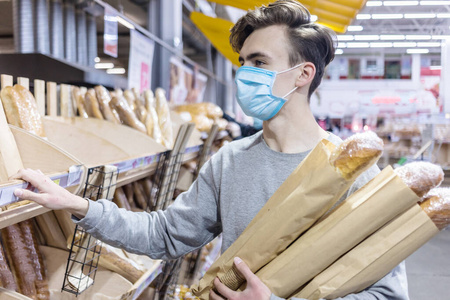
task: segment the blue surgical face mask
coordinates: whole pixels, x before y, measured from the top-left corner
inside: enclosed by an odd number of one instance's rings
[[[246,115],[263,120],[268,120],[274,117],[280,110],[287,100],[286,97],[293,93],[298,88],[296,87],[282,97],[273,96],[273,86],[277,75],[290,71],[304,64],[302,63],[281,72],[267,70],[255,67],[244,66],[239,68],[236,74],[235,79],[237,86],[237,100]]]

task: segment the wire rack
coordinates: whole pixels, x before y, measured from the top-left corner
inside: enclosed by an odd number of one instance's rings
[[[94,283],[96,273],[101,252],[102,243],[90,235],[81,227],[77,225],[75,229],[71,245],[65,273],[62,290],[77,295],[79,295]],[[118,171],[116,167],[112,166],[102,166],[89,169],[82,194],[82,198],[94,200],[103,199],[112,200],[116,186]]]

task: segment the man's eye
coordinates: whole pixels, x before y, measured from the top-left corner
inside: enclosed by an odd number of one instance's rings
[[[259,66],[264,65],[264,62],[260,61],[261,60],[256,60],[255,62],[255,66]]]

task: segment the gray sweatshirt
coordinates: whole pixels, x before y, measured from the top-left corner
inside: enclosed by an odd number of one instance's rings
[[[232,143],[222,148],[203,166],[197,179],[186,193],[181,194],[167,210],[148,213],[138,213],[127,211],[106,200],[90,201],[88,213],[83,219],[75,221],[95,237],[114,246],[119,247],[131,252],[147,255],[155,259],[175,259],[208,243],[221,233],[223,238],[222,251],[226,250],[239,236],[265,203],[305,157],[309,152],[290,154],[278,152],[268,148],[260,132],[252,136]],[[403,262],[380,281],[361,293],[349,295],[343,298],[349,300],[358,299],[362,300],[377,299],[408,299],[406,274]],[[378,173],[379,169],[375,165],[360,176],[349,190],[348,195],[361,187]],[[342,140],[331,134],[328,139],[338,145]],[[271,299],[282,299],[272,294]]]

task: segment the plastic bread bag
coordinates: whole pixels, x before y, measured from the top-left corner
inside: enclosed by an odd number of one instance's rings
[[[124,124],[136,129],[146,134],[147,132],[146,127],[139,121],[134,113],[128,104],[124,97],[113,97],[110,102],[113,107],[115,108],[119,115],[121,120]]]
[[[158,119],[161,130],[162,136],[162,144],[166,147],[170,149],[173,147],[174,139],[173,135],[173,131],[169,108],[166,98],[166,94],[165,90],[161,88],[157,88],[155,91],[156,101],[156,111],[158,115]]]
[[[398,216],[339,259],[318,275],[299,292],[294,296],[314,300],[325,298],[331,299],[358,292],[368,287],[382,278],[401,262],[450,224],[450,190],[446,188],[434,188],[421,204],[417,204]]]
[[[418,162],[409,164],[395,171],[389,166],[368,183],[345,200],[326,217],[307,231],[283,252],[260,270],[256,274],[271,290],[277,296],[287,298],[340,257],[382,226],[420,201],[423,194],[438,186],[442,182],[444,174],[440,167],[430,163]]]
[[[323,140],[315,147],[271,197],[238,238],[219,258],[209,269],[197,287],[192,290],[194,295],[202,299],[208,299],[209,291],[213,286],[214,277],[219,277],[222,282],[230,288],[234,290],[238,289],[243,282],[234,269],[233,259],[237,256],[243,259],[254,273],[268,263],[282,252],[340,199],[358,176],[370,167],[381,156],[383,145],[382,141],[373,133],[362,133],[354,136],[344,141],[341,146],[337,147],[327,140]],[[355,157],[356,163],[348,158]]]
[[[112,122],[118,124],[120,123],[120,120],[117,113],[117,111],[115,115],[114,113],[110,107],[109,102],[112,100],[108,91],[105,87],[99,85],[94,88],[99,105],[100,109],[105,120],[111,121]]]
[[[161,129],[159,123],[159,119],[156,110],[155,105],[155,101],[153,92],[150,90],[145,90],[144,92],[145,106],[148,112],[146,122],[145,122],[147,129],[148,134],[157,142],[162,145],[162,136]]]

